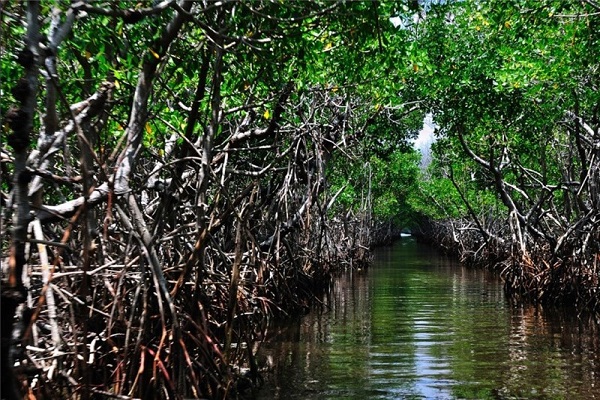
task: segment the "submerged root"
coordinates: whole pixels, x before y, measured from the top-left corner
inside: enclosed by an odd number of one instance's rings
[[[274,250],[261,250],[248,231],[241,228],[238,242],[227,240],[228,231],[215,232],[211,237],[213,244],[202,252],[202,257],[186,272],[185,258],[176,263],[177,249],[192,244],[174,244],[187,236],[183,235],[163,243],[160,256],[165,260],[161,276],[156,276],[132,242],[102,242],[103,246],[122,246],[121,259],[114,259],[86,274],[76,266],[80,262],[75,254],[64,254],[62,261],[70,257],[71,266],[60,262],[51,279],[41,280],[43,266],[30,263],[30,309],[22,315],[37,313],[35,319],[20,321],[21,331],[28,333],[16,358],[21,360],[16,372],[31,398],[79,398],[85,389],[91,398],[148,398],[165,399],[192,398],[235,398],[262,385],[261,368],[254,358],[273,321],[304,314],[319,302],[319,296],[330,289],[332,280],[340,269],[367,265],[370,259],[369,244],[343,235],[328,233],[323,241],[313,232],[303,238],[300,232],[291,234]],[[172,315],[166,304],[166,296],[160,285],[161,278],[167,286],[177,315]],[[41,291],[51,289],[54,295],[54,303],[42,302]],[[359,222],[345,221],[356,228],[361,229]],[[81,297],[81,287],[86,287],[88,295]],[[183,285],[176,284],[184,274]],[[55,329],[58,335],[49,335]]]
[[[599,277],[600,249],[591,247],[589,241],[587,246],[582,246],[575,237],[564,245],[560,254],[554,253],[550,244],[530,237],[514,241],[485,240],[482,234],[473,228],[473,224],[467,221],[430,222],[418,233],[418,237],[429,242],[445,252],[456,256],[460,261],[469,265],[485,266],[498,272],[503,280],[506,293],[512,300],[533,302],[546,304],[572,306],[595,313],[600,313],[600,288]],[[498,237],[517,237],[510,234],[510,226],[498,226],[495,232]]]

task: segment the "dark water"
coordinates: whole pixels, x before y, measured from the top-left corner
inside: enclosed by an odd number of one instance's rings
[[[598,329],[572,313],[544,312],[533,307],[513,307],[506,301],[499,280],[485,271],[465,269],[411,240],[405,240],[393,247],[379,250],[373,267],[366,272],[344,275],[336,284],[328,301],[329,311],[311,313],[296,324],[274,331],[274,340],[263,345],[260,360],[273,366],[272,372],[266,374],[266,384],[259,394],[258,399],[513,399],[525,398],[546,399],[600,399],[600,342]]]

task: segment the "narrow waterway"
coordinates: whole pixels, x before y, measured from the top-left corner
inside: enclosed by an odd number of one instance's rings
[[[259,399],[519,399],[600,399],[600,341],[597,328],[571,313],[547,313],[533,307],[513,307],[506,301],[499,279],[484,271],[464,268],[411,239],[406,239],[389,248],[378,249],[373,267],[368,271],[349,273],[337,280],[323,312],[313,312],[297,323],[274,330],[272,340],[264,344],[260,354],[260,364],[270,364],[273,370],[265,375],[266,383],[258,395]]]

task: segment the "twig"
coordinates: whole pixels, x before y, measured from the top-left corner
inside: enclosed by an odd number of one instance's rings
[[[56,321],[57,314],[56,311],[56,305],[52,288],[48,286],[52,277],[52,272],[49,265],[48,256],[45,245],[42,243],[37,244],[42,270],[42,279],[44,286],[48,287],[45,294],[46,298],[46,303],[48,310],[48,315],[51,331],[52,342],[55,349],[58,349],[60,345],[60,337],[58,325]],[[43,241],[43,233],[41,224],[39,220],[35,219],[32,223],[35,238],[39,241]]]

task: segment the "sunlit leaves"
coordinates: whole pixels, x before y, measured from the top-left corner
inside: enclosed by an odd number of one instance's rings
[[[419,175],[418,164],[419,157],[414,151],[402,152],[396,151],[390,155],[388,159],[384,161],[376,157],[372,157],[370,161],[370,165],[372,169],[373,191],[373,212],[379,219],[383,220],[392,219],[398,216],[403,211],[411,210],[408,201],[411,192],[414,192],[417,188],[417,183]],[[401,224],[405,224],[409,221],[397,221]]]
[[[502,177],[516,187],[520,187],[532,197],[537,195],[530,184],[525,186],[523,169],[536,170],[545,181],[557,184],[568,165],[577,165],[576,161],[566,161],[563,149],[565,145],[564,135],[571,135],[564,127],[565,113],[577,106],[587,105],[587,112],[592,112],[592,104],[597,103],[597,96],[585,88],[597,85],[598,77],[597,57],[599,48],[597,30],[592,27],[597,19],[590,6],[576,2],[522,0],[506,2],[459,2],[432,8],[420,28],[420,34],[412,45],[410,55],[421,61],[433,64],[434,73],[430,78],[416,73],[412,77],[424,98],[430,99],[430,106],[438,125],[439,133],[446,136],[445,147],[437,155],[446,157],[444,161],[446,165],[471,162],[456,139],[456,125],[463,125],[467,143],[476,154],[494,166],[502,166]],[[456,167],[455,174],[469,195],[473,182],[481,183],[483,190],[493,189],[493,185],[486,185],[486,176],[474,172],[482,166],[471,165],[471,172]],[[421,71],[420,65],[412,61],[413,70]],[[515,198],[526,201],[520,194],[515,193]]]

